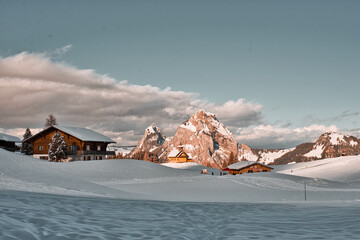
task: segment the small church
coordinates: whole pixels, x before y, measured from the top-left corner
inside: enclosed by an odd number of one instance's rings
[[[192,162],[191,156],[184,151],[183,147],[178,147],[178,149],[173,150],[169,153],[168,158],[168,162],[171,163],[179,163]]]

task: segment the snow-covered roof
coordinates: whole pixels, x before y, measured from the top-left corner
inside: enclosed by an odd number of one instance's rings
[[[169,157],[180,157],[182,153],[185,153],[187,155],[188,159],[192,159],[191,155],[186,153],[187,152],[184,152],[183,148],[179,149],[175,149],[171,151],[170,152],[168,156]]]
[[[249,161],[241,161],[236,163],[235,163],[228,166],[227,168],[230,169],[236,170],[244,168],[255,164],[259,164],[263,166],[270,167],[264,164],[259,163],[261,162]]]
[[[17,137],[9,135],[2,133],[0,133],[0,140],[10,142],[21,142],[21,140]]]
[[[179,153],[180,151],[177,149],[175,149],[171,151],[170,152],[168,156],[169,157],[176,157]]]
[[[64,132],[70,135],[83,141],[97,142],[116,143],[116,142],[111,139],[110,138],[92,130],[86,128],[76,127],[64,126],[60,126],[54,125],[42,131],[30,138],[28,139],[30,139],[36,136],[42,132],[45,131],[50,128],[54,128]]]
[[[75,137],[81,140],[86,141],[106,142],[115,143],[115,141],[114,141],[108,137],[101,134],[92,130],[85,128],[78,127],[60,126],[52,126]]]

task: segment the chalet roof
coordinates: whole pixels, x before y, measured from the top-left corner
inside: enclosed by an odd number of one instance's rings
[[[2,133],[0,133],[0,140],[8,142],[21,142],[21,140],[17,137]]]
[[[51,128],[54,128],[64,132],[70,135],[83,141],[100,142],[112,143],[116,143],[116,142],[106,136],[92,130],[85,128],[77,127],[63,126],[59,126],[56,125],[49,127],[40,132],[28,139],[26,140],[28,140],[47,130]]]
[[[251,161],[239,161],[241,162],[237,162],[228,166],[227,168],[233,170],[238,170],[242,169],[246,167],[253,166],[251,165],[257,164],[271,168],[270,166],[263,164],[259,162]]]
[[[178,157],[180,157],[182,153],[185,153],[187,155],[188,159],[191,159],[192,158],[190,154],[188,154],[185,152],[184,152],[182,148],[180,149],[175,149],[171,151],[170,152],[168,156],[169,157],[175,157],[173,158]]]

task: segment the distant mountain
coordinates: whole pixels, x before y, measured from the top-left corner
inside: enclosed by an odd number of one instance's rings
[[[360,140],[355,137],[332,132],[322,134],[315,143],[304,143],[290,149],[253,149],[245,144],[238,144],[232,132],[216,118],[214,114],[200,110],[179,126],[173,138],[167,138],[155,124],[149,126],[135,148],[126,156],[130,158],[146,153],[157,157],[162,162],[167,162],[169,153],[173,150],[183,147],[183,149],[192,159],[192,161],[206,166],[221,169],[234,162],[239,161],[258,161],[265,164],[272,164],[276,165],[297,162],[306,162],[320,159],[331,158],[347,155],[354,155],[360,152]]]
[[[349,136],[339,133],[331,132],[322,134],[315,143],[306,143],[298,145],[294,150],[285,154],[279,158],[274,161],[274,164],[286,164],[292,162],[304,162],[321,159],[339,157],[339,156],[360,154],[360,140],[353,136]]]
[[[145,152],[152,153],[156,154],[158,152],[165,141],[166,137],[162,132],[160,128],[158,128],[153,122],[145,131],[144,135],[138,143],[136,147],[127,155],[130,158],[134,157],[137,154],[141,152]]]
[[[227,166],[231,158],[236,159],[238,148],[238,144],[232,132],[223,124],[218,121],[214,114],[205,112],[200,110],[188,120],[182,123],[178,128],[173,138],[163,145],[163,154],[159,157],[164,161],[168,157],[169,152],[182,146],[185,152],[192,157],[193,162],[199,163],[205,166],[214,167],[220,169]]]
[[[110,151],[115,151],[116,154],[120,154],[120,153],[124,155],[128,154],[137,146],[126,146],[114,144],[110,144],[107,146],[107,150]]]
[[[279,158],[285,154],[294,150],[294,148],[288,149],[252,149],[248,146],[245,144],[241,144],[240,146],[239,144],[238,156],[238,160],[241,161],[256,161],[260,162],[264,164],[270,164],[274,162],[275,160]]]
[[[355,137],[333,132],[332,133],[328,132],[323,134],[313,143],[304,143],[290,149],[252,149],[248,146],[244,144],[239,145],[238,160],[258,161],[265,164],[285,164],[295,162],[306,162],[320,159],[331,158],[347,155],[355,155],[356,153],[360,153],[360,140]]]

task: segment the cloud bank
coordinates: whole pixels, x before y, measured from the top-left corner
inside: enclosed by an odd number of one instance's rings
[[[168,134],[173,134],[179,124],[187,119],[199,109],[203,109],[216,114],[220,121],[232,128],[245,127],[262,122],[261,104],[246,102],[245,98],[227,102],[221,105],[202,100],[196,93],[190,93],[179,91],[173,91],[169,88],[162,89],[149,85],[143,86],[133,85],[125,81],[119,82],[109,76],[99,74],[90,69],[80,69],[62,62],[55,62],[45,54],[23,52],[16,55],[0,59],[0,129],[41,128],[48,113],[54,113],[60,124],[77,126],[88,127],[106,134],[121,144],[133,144],[137,142],[148,125],[154,122]],[[71,48],[71,45],[61,48],[57,54],[63,54]]]
[[[300,128],[291,129],[278,126],[266,125],[259,125],[259,126],[248,128],[239,128],[236,135],[237,140],[241,143],[245,143],[251,147],[260,148],[287,148],[295,146],[301,143],[308,142],[313,142],[322,134],[326,132],[337,132],[340,130],[334,125],[329,126],[321,125],[312,125]]]

